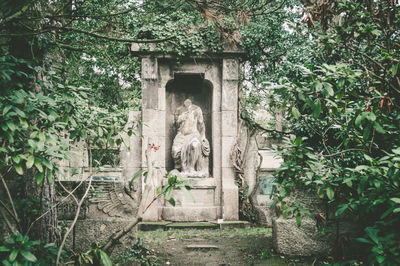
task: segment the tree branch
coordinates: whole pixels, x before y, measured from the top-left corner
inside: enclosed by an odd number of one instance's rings
[[[21,9],[10,16],[6,18],[5,18],[0,22],[0,26],[1,26],[6,23],[18,17],[24,13],[30,6],[32,4],[36,1],[35,0],[31,0],[24,6]]]
[[[135,39],[121,38],[103,35],[92,32],[87,31],[70,27],[51,27],[56,30],[60,30],[71,31],[84,34],[92,37],[114,41],[122,42],[137,43],[155,43],[164,42],[172,39],[175,37],[171,37],[160,39]]]

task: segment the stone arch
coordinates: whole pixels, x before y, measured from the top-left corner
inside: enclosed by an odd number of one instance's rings
[[[165,152],[166,164],[165,164],[167,172],[168,171],[173,169],[173,162],[171,154],[172,141],[176,134],[176,129],[174,125],[174,115],[176,108],[182,105],[184,100],[188,98],[196,105],[202,109],[206,128],[206,137],[212,146],[212,111],[213,91],[213,86],[212,82],[204,78],[204,74],[198,73],[175,73],[174,78],[169,80],[166,84],[165,88],[166,90],[166,117],[165,121],[166,135],[166,147]],[[212,157],[213,159],[212,147],[211,148],[211,153],[209,157],[209,174],[212,175],[213,163]]]

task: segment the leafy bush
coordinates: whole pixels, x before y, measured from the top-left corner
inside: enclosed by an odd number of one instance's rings
[[[318,196],[333,206],[336,217],[345,214],[346,218],[354,220],[364,234],[356,239],[369,247],[368,263],[374,264],[395,265],[400,264],[400,214],[400,126],[398,122],[400,118],[400,73],[398,69],[400,58],[399,34],[400,24],[400,16],[399,7],[388,1],[371,2],[367,1],[332,1],[316,4],[307,15],[313,17],[308,33],[317,44],[312,58],[299,66],[292,63],[300,75],[296,77],[286,77],[269,87],[272,99],[280,99],[273,104],[286,109],[290,125],[288,130],[292,134],[278,150],[285,161],[276,173],[277,187],[276,198],[282,199],[290,194],[294,189],[306,187],[317,192]],[[342,233],[339,229],[338,240]]]
[[[49,243],[45,245],[41,248],[39,241],[31,241],[28,236],[22,235],[19,233],[10,235],[8,239],[0,242],[0,259],[5,266],[12,265],[39,265],[37,266],[44,265],[54,265],[56,261],[58,249],[54,243]],[[66,253],[64,250],[61,254],[61,259],[66,258]]]
[[[153,257],[149,257],[149,254],[151,254],[151,250],[148,249],[143,243],[140,238],[138,238],[137,243],[134,245],[129,249],[120,254],[115,257],[115,262],[119,264],[123,265],[127,264],[131,262],[136,262],[141,264],[142,265],[154,265],[155,263],[155,258]]]

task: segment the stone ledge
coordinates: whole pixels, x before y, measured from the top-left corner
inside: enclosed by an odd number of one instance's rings
[[[167,221],[186,222],[190,221],[193,222],[212,221],[217,219],[217,206],[209,206],[195,207],[191,207],[160,207],[159,210],[162,214],[163,219]]]
[[[272,150],[268,149],[269,150],[260,150],[259,152],[263,158],[261,166],[261,169],[264,171],[273,171],[280,167],[280,166],[283,161],[277,154],[277,153]]]
[[[186,179],[182,179],[192,188],[215,188],[216,186],[216,182],[215,178],[184,178]],[[166,178],[162,180],[162,184],[163,186],[168,184],[168,178],[167,180]]]
[[[251,227],[251,224],[247,221],[225,221],[221,223],[216,223],[218,224],[220,229],[225,229],[240,228],[244,228],[246,229]]]
[[[132,43],[130,49],[131,55],[141,57],[146,57],[153,56],[151,57],[161,58],[172,59],[177,57],[177,53],[173,51],[173,47],[171,46],[168,52],[163,51],[157,47],[157,44],[153,43],[144,44],[142,43]],[[215,51],[202,50],[200,55],[193,55],[189,58],[193,58],[200,59],[198,58],[210,59],[210,57],[217,58],[221,58],[244,57],[247,53],[243,50],[231,49],[227,47],[222,51],[217,52]]]
[[[171,222],[140,222],[138,225],[138,230],[143,231],[151,231],[159,229],[161,229],[165,230],[166,225],[171,224]]]
[[[213,223],[205,222],[176,222],[172,223],[168,223],[165,227],[167,230],[170,229],[217,229],[219,228],[217,224]]]
[[[145,231],[150,231],[160,229],[164,230],[175,229],[221,229],[244,228],[250,228],[251,224],[246,221],[231,221],[219,223],[216,221],[211,221],[209,222],[142,222],[138,224],[138,230]]]

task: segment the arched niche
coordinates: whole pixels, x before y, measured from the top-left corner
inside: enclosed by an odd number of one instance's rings
[[[177,132],[174,122],[174,115],[178,107],[182,106],[185,99],[190,99],[192,103],[200,107],[203,113],[206,130],[206,137],[212,146],[212,130],[211,126],[212,102],[212,84],[208,80],[204,79],[204,74],[189,74],[185,73],[183,74],[175,74],[173,79],[169,81],[166,86],[166,117],[165,121],[166,125],[166,138],[165,142],[166,148],[165,150],[166,154],[166,170],[169,171],[174,169],[174,163],[171,155],[171,151],[173,140],[177,133]],[[213,155],[211,146],[211,152],[209,158],[209,172],[211,176],[213,167],[212,160]]]

